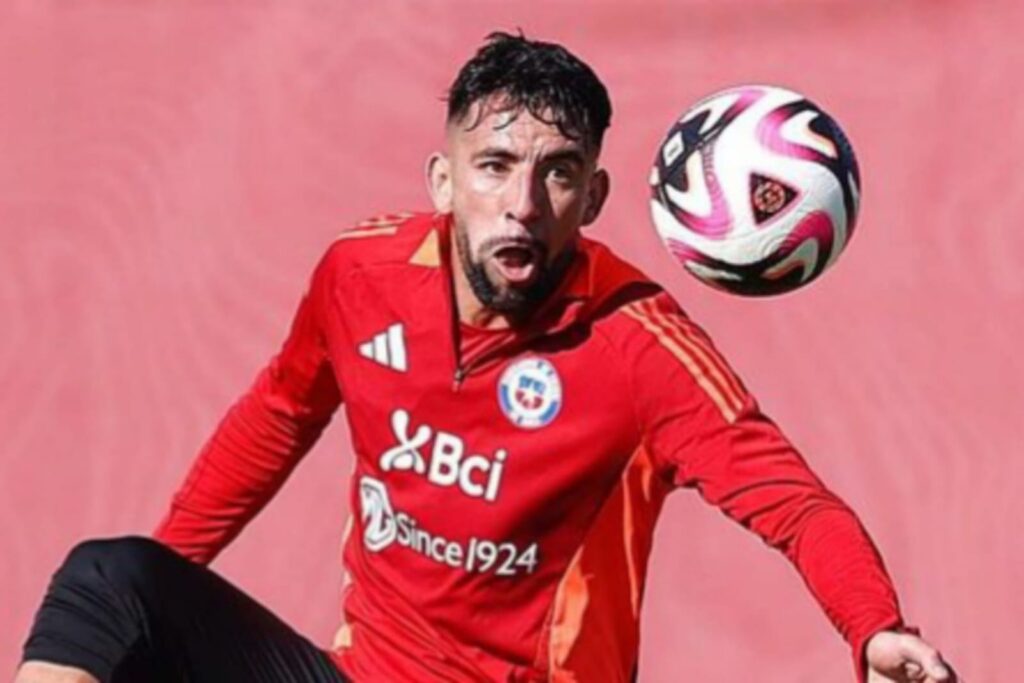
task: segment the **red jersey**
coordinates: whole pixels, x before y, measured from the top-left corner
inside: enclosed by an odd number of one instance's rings
[[[576,260],[562,285],[525,328],[494,334],[457,324],[451,287],[448,216],[417,215],[370,222],[341,235],[318,265],[284,346],[229,413],[201,453],[156,537],[196,562],[209,562],[272,496],[342,403],[350,426],[355,458],[344,560],[343,623],[332,653],[341,670],[356,681],[629,681],[635,674],[645,573],[654,527],[665,496],[675,487],[695,487],[706,500],[786,554],[859,658],[868,636],[901,623],[896,597],[878,555],[854,514],[818,480],[776,426],[765,416],[706,336],[659,287],[597,242],[582,239]]]

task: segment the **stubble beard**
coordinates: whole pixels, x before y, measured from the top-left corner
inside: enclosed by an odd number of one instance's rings
[[[552,262],[548,263],[548,248],[538,241],[532,244],[541,257],[537,266],[539,273],[532,283],[522,289],[492,282],[483,262],[472,255],[466,230],[455,228],[461,267],[474,295],[485,308],[514,319],[525,319],[544,303],[556,289],[564,278],[575,257],[575,246],[571,245],[558,254]]]

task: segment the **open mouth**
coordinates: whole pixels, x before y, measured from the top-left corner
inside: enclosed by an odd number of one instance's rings
[[[522,244],[508,244],[497,249],[493,254],[493,260],[502,277],[511,285],[524,285],[532,281],[538,271],[539,261],[539,253],[530,247]]]

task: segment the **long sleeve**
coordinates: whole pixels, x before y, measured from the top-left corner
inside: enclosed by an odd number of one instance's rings
[[[630,305],[626,312],[649,333],[635,354],[634,387],[639,418],[645,430],[647,444],[654,457],[677,485],[696,488],[703,498],[782,553],[791,561],[828,617],[852,647],[859,680],[865,680],[863,650],[868,639],[878,631],[902,625],[896,594],[876,549],[854,512],[821,482],[775,424],[764,415],[701,330],[685,317],[666,294]]]
[[[315,272],[308,293],[304,296],[282,349],[258,375],[252,386],[232,406],[198,456],[179,490],[174,494],[169,511],[154,533],[157,539],[193,561],[209,563],[271,499],[326,426],[341,400],[329,359],[325,335],[325,323],[331,281],[328,257],[323,260]]]

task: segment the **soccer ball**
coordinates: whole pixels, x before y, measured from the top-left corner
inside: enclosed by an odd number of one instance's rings
[[[810,283],[836,261],[853,232],[859,204],[859,171],[851,145],[833,118],[800,94],[773,86],[743,86],[715,93],[689,109],[670,130],[659,148],[650,179],[652,192],[651,209],[655,227],[670,252],[686,269],[704,283],[737,294],[756,296],[784,293]]]

